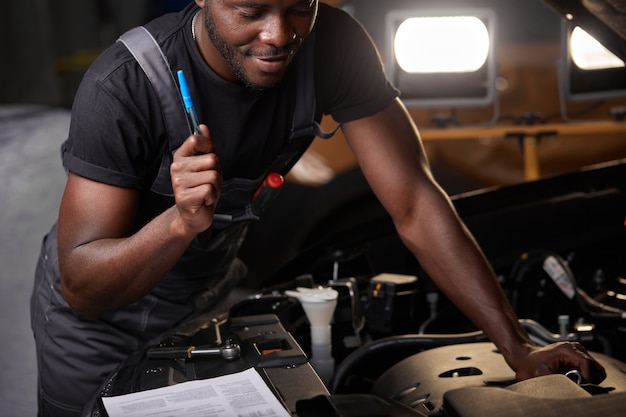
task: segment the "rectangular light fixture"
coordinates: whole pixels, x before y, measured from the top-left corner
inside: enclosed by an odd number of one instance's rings
[[[577,26],[571,32],[569,38],[569,53],[574,64],[579,68],[583,70],[587,70],[606,69],[624,67],[624,61],[617,57],[593,37],[581,28]]]
[[[495,91],[496,65],[494,51],[495,13],[490,9],[473,9],[449,10],[392,10],[387,13],[385,25],[385,68],[390,79],[401,91],[401,97],[408,107],[474,107],[491,105],[494,101]]]
[[[626,97],[626,68],[623,61],[575,24],[564,19],[562,24],[561,43],[561,54],[559,66],[559,81],[562,98],[565,102],[599,101],[614,98]]]

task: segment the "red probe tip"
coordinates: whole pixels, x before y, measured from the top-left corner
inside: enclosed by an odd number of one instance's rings
[[[283,185],[284,181],[284,180],[283,176],[277,173],[269,173],[267,177],[267,183],[270,187],[275,188],[279,188]]]

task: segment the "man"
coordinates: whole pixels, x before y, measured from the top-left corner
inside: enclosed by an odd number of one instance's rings
[[[179,13],[164,16],[150,27],[173,68],[185,71],[201,122],[201,134],[190,134],[168,161],[165,174],[159,169],[170,151],[159,103],[143,71],[120,42],[105,52],[86,74],[75,99],[69,137],[63,149],[63,162],[69,174],[56,225],[47,236],[39,263],[32,301],[32,319],[38,351],[41,415],[78,415],[106,377],[134,350],[202,308],[209,308],[242,273],[236,255],[248,221],[223,222],[222,213],[237,213],[245,203],[233,195],[242,190],[248,200],[288,140],[297,93],[298,72],[304,69],[299,57],[314,47],[314,74],[317,120],[326,112],[342,123],[343,132],[374,192],[391,215],[403,241],[446,295],[493,340],[520,379],[578,367],[586,381],[597,382],[604,378],[604,370],[577,344],[560,344],[541,349],[533,345],[519,325],[486,260],[452,208],[449,199],[433,180],[415,126],[385,76],[376,51],[360,26],[344,12],[313,0],[197,0]],[[173,197],[154,186],[164,174]]]

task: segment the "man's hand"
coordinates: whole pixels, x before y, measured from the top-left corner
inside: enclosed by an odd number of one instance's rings
[[[210,227],[213,221],[214,210],[219,198],[222,187],[222,173],[213,143],[210,138],[208,128],[204,125],[200,125],[203,135],[191,135],[174,154],[174,158],[170,168],[172,183],[177,207],[185,228],[196,234],[203,232]]]
[[[602,365],[595,361],[587,351],[580,343],[574,342],[559,342],[543,347],[533,347],[525,359],[520,362],[516,372],[516,377],[519,381],[539,376],[557,373],[564,373],[574,369],[579,371],[583,379],[583,383],[592,383],[597,384],[606,378],[606,372]]]

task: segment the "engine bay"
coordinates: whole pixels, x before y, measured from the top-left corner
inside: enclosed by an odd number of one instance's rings
[[[398,415],[459,416],[492,415],[546,416],[565,410],[573,416],[602,411],[602,415],[616,415],[626,396],[626,279],[623,253],[626,248],[624,179],[626,166],[621,160],[586,170],[524,184],[456,196],[452,199],[459,213],[485,251],[524,328],[539,346],[561,341],[578,341],[607,368],[608,377],[600,386],[581,384],[575,371],[519,382],[489,340],[442,295],[402,244],[387,216],[367,192],[348,205],[344,199],[314,226],[315,235],[303,240],[297,255],[270,274],[259,288],[248,288],[224,313],[198,316],[128,360],[103,390],[102,396],[117,395],[255,367],[292,414],[302,416],[385,416]],[[295,292],[321,288],[336,292],[336,303],[332,309],[329,345],[331,367],[315,368],[312,322]],[[238,357],[225,358],[224,347],[240,346]],[[362,217],[349,216],[355,204],[361,208]],[[349,184],[356,184],[359,173],[350,173]],[[310,201],[320,201],[317,194]]]

